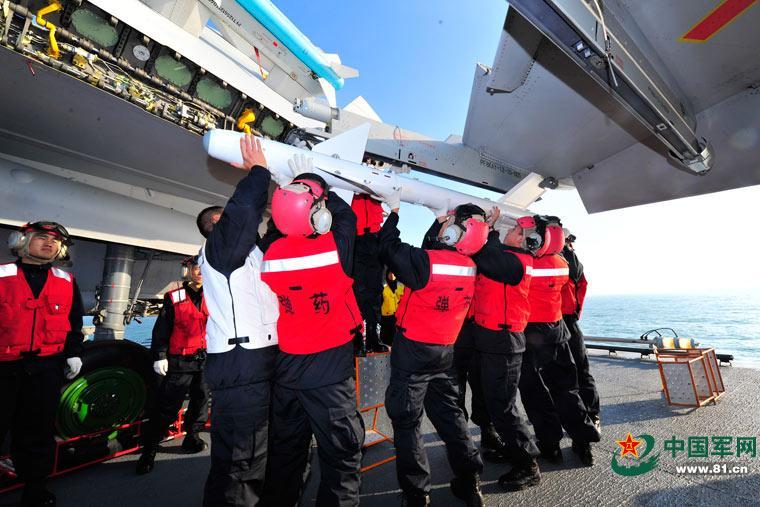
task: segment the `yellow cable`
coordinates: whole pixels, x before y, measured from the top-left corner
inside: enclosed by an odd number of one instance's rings
[[[255,121],[256,117],[252,109],[246,108],[239,117],[237,121],[237,128],[247,134],[251,134],[251,128],[249,124],[253,123]]]
[[[49,29],[49,40],[48,55],[57,59],[60,55],[60,51],[57,42],[55,38],[55,34],[57,27],[50,22],[44,19],[44,16],[62,9],[62,6],[59,0],[51,0],[51,3],[37,12],[36,20],[39,25]]]

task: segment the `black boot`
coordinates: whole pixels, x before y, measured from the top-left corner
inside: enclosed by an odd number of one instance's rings
[[[540,451],[540,456],[551,463],[557,464],[562,463],[564,459],[560,448],[558,443],[545,443],[538,441],[538,447]]]
[[[581,462],[584,466],[590,467],[594,465],[594,460],[592,452],[590,443],[586,442],[576,442],[574,441],[572,445],[572,449],[574,453],[578,455]]]
[[[425,507],[430,505],[430,499],[428,494],[419,492],[402,492],[402,498],[401,505],[405,507]]]
[[[30,482],[25,485],[22,495],[20,505],[23,507],[51,507],[56,505],[56,499],[55,495],[44,487],[44,483],[40,482]]]
[[[157,452],[157,446],[145,446],[139,459],[136,468],[136,472],[138,475],[142,475],[150,473],[153,469],[154,465],[155,456]]]
[[[183,440],[181,447],[184,451],[190,454],[196,454],[204,451],[207,447],[206,442],[198,436],[194,435],[187,434]]]
[[[507,491],[517,491],[538,485],[541,479],[540,471],[537,462],[532,457],[528,460],[524,461],[520,464],[516,465],[508,472],[499,478],[499,483],[501,487]]]
[[[480,483],[478,474],[472,474],[474,475],[454,477],[449,484],[453,495],[465,502],[468,507],[482,507],[484,504],[484,500],[480,488]]]
[[[504,448],[504,444],[492,423],[481,427],[481,449],[484,449],[500,451]]]
[[[590,418],[597,430],[600,434],[600,436],[602,431],[601,427],[601,423],[600,418],[598,414],[592,414],[594,415],[590,415]]]

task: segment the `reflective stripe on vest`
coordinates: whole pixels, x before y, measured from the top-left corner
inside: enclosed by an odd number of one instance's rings
[[[69,317],[73,301],[73,275],[57,268],[51,268],[40,294],[35,298],[22,271],[14,264],[0,265],[0,361],[12,361],[20,359],[23,353],[30,353],[41,356],[47,356],[57,354],[63,351],[67,335],[71,328]]]
[[[316,353],[343,345],[352,339],[354,333],[362,330],[363,322],[352,288],[353,280],[343,271],[332,232],[312,238],[289,236],[274,241],[263,257],[261,278],[278,297],[280,317],[277,324],[280,350],[292,354],[307,354]]]
[[[426,250],[430,261],[431,273],[427,284],[420,290],[406,290],[399,305],[397,314],[398,324],[406,338],[419,342],[442,345],[450,345],[455,342],[470,307],[475,285],[475,264],[470,258],[454,251],[446,250]]]
[[[262,273],[267,272],[271,273],[276,272],[293,271],[317,268],[328,266],[339,263],[339,258],[337,250],[301,257],[290,258],[275,260],[265,260],[262,265]]]
[[[503,330],[511,332],[522,332],[527,324],[530,313],[530,304],[528,298],[529,289],[532,279],[532,265],[533,259],[531,255],[519,252],[513,252],[523,265],[524,275],[519,284],[515,286],[494,281],[482,274],[478,274],[473,304],[473,314],[476,324],[489,330]]]
[[[564,286],[569,280],[569,271],[567,261],[558,254],[552,254],[534,259],[532,278],[529,291],[530,309],[529,322],[547,323],[556,322],[562,319],[562,308],[561,292]]]
[[[187,295],[185,289],[177,289],[170,293],[174,311],[174,323],[169,342],[169,354],[176,355],[194,355],[197,351],[206,349],[206,325],[208,314],[205,302],[205,298],[201,295],[201,309],[199,310]]]

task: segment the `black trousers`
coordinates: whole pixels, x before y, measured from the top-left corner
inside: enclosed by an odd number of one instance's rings
[[[396,330],[396,318],[394,314],[389,316],[382,316],[381,321],[380,340],[383,344],[391,346],[393,343],[393,338],[395,334]]]
[[[338,383],[310,389],[291,389],[276,383],[273,388],[271,434],[267,477],[263,505],[293,507],[299,503],[304,487],[304,481],[309,460],[312,434],[316,437],[321,478],[316,501],[317,506],[355,506],[359,504],[360,472],[363,445],[365,433],[363,421],[356,407],[356,393],[354,379],[350,377]]]
[[[378,344],[378,335],[377,328],[380,323],[383,285],[383,266],[379,259],[379,243],[377,233],[366,233],[356,237],[354,252],[353,287],[358,306],[366,325],[366,340],[369,349]]]
[[[585,405],[590,416],[593,418],[598,416],[600,412],[600,400],[594,377],[591,375],[587,352],[584,341],[582,331],[579,326],[577,317],[573,315],[563,315],[563,319],[570,332],[569,346],[577,369],[579,389],[579,394]]]
[[[471,419],[473,423],[480,427],[484,427],[493,423],[487,408],[483,390],[480,354],[476,349],[468,344],[457,344],[454,349],[454,362],[458,391],[458,404],[462,409],[466,418]],[[471,389],[471,410],[468,414],[466,407],[466,394],[468,382]],[[459,338],[463,339],[464,328]]]
[[[144,428],[144,446],[155,447],[163,439],[171,423],[175,421],[187,394],[189,394],[189,404],[183,420],[183,430],[186,431],[188,437],[195,437],[203,428],[208,420],[209,398],[209,391],[203,370],[186,372],[170,370],[160,384],[155,405],[151,412],[149,421]]]
[[[271,381],[277,350],[276,345],[263,349],[248,350],[237,347],[230,352],[208,355],[205,365],[206,376],[212,395],[211,451],[211,465],[204,491],[203,506],[254,506],[258,504],[262,495],[266,469],[271,389]]]
[[[526,350],[524,354],[520,381],[519,385],[522,401],[540,444],[554,445],[559,443],[563,435],[563,426],[574,441],[581,442],[599,442],[600,436],[587,414],[585,406],[578,393],[577,373],[569,346],[566,340],[555,344],[554,337],[548,337],[532,329],[530,323],[525,332],[526,338]]]
[[[26,483],[41,483],[52,471],[55,450],[54,423],[62,386],[64,382],[63,359],[59,358],[31,358],[18,361],[0,363],[0,448],[7,433],[11,435],[11,455],[16,472],[20,480]]]
[[[431,489],[430,468],[421,432],[423,409],[446,446],[448,459],[455,476],[465,476],[481,472],[483,465],[479,453],[469,435],[464,414],[458,403],[458,392],[453,371],[446,371],[438,373],[409,373],[392,366],[390,384],[386,392],[385,404],[387,413],[392,422],[397,456],[396,463],[397,477],[402,490],[408,493],[429,493]]]
[[[528,422],[521,413],[517,405],[517,395],[521,373],[523,353],[496,354],[479,351],[478,355],[480,360],[480,370],[482,381],[482,390],[488,412],[499,435],[505,443],[507,454],[514,464],[521,464],[539,453],[528,426]]]

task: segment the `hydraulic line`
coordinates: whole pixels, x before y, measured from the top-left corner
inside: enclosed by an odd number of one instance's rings
[[[61,3],[57,0],[52,0],[48,6],[41,9],[37,12],[36,19],[37,24],[48,29],[49,31],[49,38],[48,55],[53,58],[58,59],[60,55],[60,51],[56,40],[55,35],[57,28],[54,24],[44,19],[44,16],[62,9]]]

